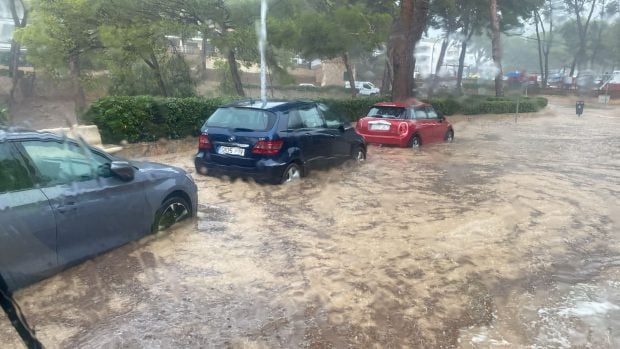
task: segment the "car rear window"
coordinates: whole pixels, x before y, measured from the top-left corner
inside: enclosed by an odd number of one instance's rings
[[[273,113],[262,110],[251,109],[247,108],[219,108],[206,122],[203,128],[214,127],[219,127],[235,129],[241,129],[251,131],[266,131],[271,129],[274,125],[276,121],[276,117]]]
[[[393,118],[402,119],[406,118],[406,109],[397,107],[372,107],[367,115],[371,117],[384,118]]]

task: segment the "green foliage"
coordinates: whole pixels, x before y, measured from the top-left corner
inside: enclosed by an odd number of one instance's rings
[[[132,143],[162,139],[177,139],[198,134],[200,128],[204,122],[219,106],[233,99],[224,97],[209,99],[195,97],[187,98],[166,98],[147,96],[138,96],[132,97],[121,96],[117,97],[104,97],[94,103],[83,117],[84,121],[98,125],[103,141],[107,143],[116,143],[124,141]]]
[[[218,76],[220,81],[218,88],[222,95],[234,95],[237,93],[235,87],[233,79],[229,65],[226,61],[222,60],[218,60],[214,62],[214,66],[217,71]]]
[[[319,99],[316,101],[323,103],[329,107],[335,114],[340,115],[347,120],[353,122],[358,120],[366,114],[372,105],[379,102],[388,101],[390,98],[382,97],[357,97],[359,98],[345,99],[328,99],[330,98]]]
[[[439,112],[446,116],[454,115],[458,113],[462,110],[462,104],[457,100],[453,98],[432,98],[434,99],[425,100],[423,101],[432,105],[433,105],[434,109]]]
[[[204,121],[220,106],[235,99],[230,97],[208,98],[193,97],[189,98],[166,98],[147,96],[138,96],[132,97],[120,96],[118,97],[104,97],[94,103],[83,117],[83,121],[97,125],[105,143],[116,143],[124,141],[132,143],[165,139],[177,139],[190,136],[197,136]],[[428,100],[437,110],[445,115],[461,114],[488,114],[515,113],[518,99],[502,97],[471,96],[461,100],[450,98]],[[336,99],[324,98],[316,101],[326,104],[335,113],[352,122],[357,121],[367,113],[371,106],[376,103],[389,100],[389,97],[364,97],[351,99]],[[519,112],[537,112],[547,106],[547,99],[540,97],[533,98],[520,98],[519,103]]]
[[[7,107],[1,104],[0,105],[0,125],[8,125],[10,122],[10,115],[9,111]]]
[[[27,59],[36,67],[41,67],[51,71],[66,71],[70,56],[78,57],[82,66],[90,64],[89,61],[93,59],[93,55],[101,46],[97,35],[98,15],[101,4],[100,0],[58,0],[54,1],[38,0],[31,0],[30,5],[32,14],[28,26],[18,29],[15,34],[15,39],[27,48]]]
[[[526,113],[537,112],[545,108],[548,102],[546,98],[540,97],[523,97],[519,98],[511,97],[497,97],[471,96],[461,101],[462,108],[461,112],[466,115],[487,114],[497,114],[516,113],[518,108],[519,113]]]

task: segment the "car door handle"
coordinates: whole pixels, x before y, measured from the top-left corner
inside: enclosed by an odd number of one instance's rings
[[[57,208],[58,212],[63,213],[69,213],[77,211],[77,207],[75,202],[68,202],[61,205],[58,205]]]

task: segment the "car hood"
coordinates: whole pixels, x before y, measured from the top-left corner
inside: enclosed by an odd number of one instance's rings
[[[165,165],[153,162],[139,161],[131,161],[131,164],[137,168],[138,168],[141,173],[150,174],[155,174],[161,176],[167,176],[184,175],[187,173],[185,170],[173,166]]]

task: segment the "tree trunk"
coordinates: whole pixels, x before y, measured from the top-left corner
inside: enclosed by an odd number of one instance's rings
[[[21,45],[14,40],[12,40],[11,45],[11,49],[9,67],[9,74],[11,78],[12,82],[9,99],[10,103],[15,103],[15,93],[19,84],[20,76],[19,62],[21,54]]]
[[[461,44],[461,49],[459,59],[459,63],[457,75],[457,92],[458,96],[463,94],[462,81],[463,81],[464,67],[467,49],[468,44],[468,40],[463,40]]]
[[[578,65],[579,65],[580,70],[587,51],[587,35],[594,10],[598,2],[597,0],[590,0],[591,6],[586,19],[584,24],[582,21],[581,11],[585,6],[585,1],[582,6],[578,6],[576,1],[573,7],[575,14],[575,22],[577,26],[579,38],[579,48],[573,60],[571,67],[571,76],[574,76],[575,70]]]
[[[352,92],[351,93],[354,99],[357,95],[358,91],[355,85],[355,78],[351,66],[348,52],[343,52],[342,57],[347,73]]]
[[[416,44],[419,40],[426,26],[426,21],[428,16],[429,0],[401,0],[400,6],[401,10],[399,22],[390,39],[394,41],[394,52],[392,60],[393,72],[392,95],[393,101],[404,100],[414,96],[414,73],[415,69],[414,50]]]
[[[75,109],[77,115],[79,115],[85,110],[86,106],[86,102],[85,93],[83,87],[81,83],[81,72],[79,58],[79,54],[71,54],[69,58],[69,70],[72,83],[73,84]]]
[[[538,50],[539,62],[540,72],[542,80],[543,81],[545,80],[545,76],[543,60],[543,44],[541,40],[540,32],[539,23],[542,24],[542,21],[537,11],[534,11],[534,16],[537,41]]]
[[[238,95],[245,98],[245,94],[241,80],[235,54],[234,49],[230,49],[227,56],[227,60],[235,88]]]
[[[20,74],[19,64],[21,53],[21,45],[13,39],[11,42],[11,46],[9,66],[9,74],[12,80],[12,86],[11,86],[9,102],[11,104],[15,102],[15,93],[19,84]],[[28,16],[28,12],[22,0],[9,0],[9,5],[15,29],[26,27]],[[23,16],[20,20],[15,1],[20,1],[23,11]]]
[[[207,45],[208,41],[206,32],[202,32],[202,45],[201,49],[200,66],[198,71],[201,77],[206,78],[207,71],[206,67],[207,63]]]
[[[394,40],[394,36],[390,36],[387,44],[386,55],[386,62],[385,67],[381,89],[381,94],[386,95],[391,94],[392,90],[393,76],[393,65],[392,65],[394,53],[394,48],[395,44]],[[398,25],[398,20],[397,18],[392,26],[391,32],[394,33],[396,32]]]
[[[497,0],[490,0],[491,25],[492,45],[492,52],[493,60],[498,71],[497,72],[495,78],[495,91],[497,97],[501,97],[504,95],[503,86],[502,51],[501,52],[500,22],[499,17],[497,9]]]
[[[156,77],[157,82],[160,92],[163,97],[167,97],[169,96],[165,82],[163,76],[161,69],[161,67],[155,54],[156,53],[151,50],[150,57],[150,66],[154,72]]]
[[[445,57],[449,43],[449,34],[447,34],[445,39],[443,41],[441,47],[440,53],[435,70],[435,71],[432,83],[428,93],[429,97],[433,95],[436,88],[439,82],[439,76]]]

